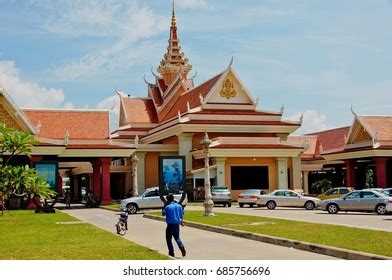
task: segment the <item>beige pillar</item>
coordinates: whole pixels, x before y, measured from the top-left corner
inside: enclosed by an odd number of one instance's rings
[[[308,179],[309,171],[304,171],[302,172],[303,174],[303,185],[304,193],[308,194],[309,192],[309,186]]]
[[[299,157],[293,157],[292,160],[292,171],[293,185],[293,189],[302,189],[301,170],[301,156],[297,156]]]
[[[287,163],[287,158],[277,158],[277,186],[278,184],[277,188],[285,190],[288,189],[288,179],[287,168],[288,170]]]
[[[179,144],[179,155],[181,156],[185,156],[186,166],[186,170],[191,170],[193,169],[192,158],[191,152],[192,148],[193,133],[184,133],[177,135]]]
[[[217,165],[216,185],[219,186],[226,186],[225,177],[225,163],[227,158],[215,158],[213,161],[214,165]]]
[[[145,188],[145,157],[146,153],[144,152],[136,152],[135,155],[136,155],[138,159],[137,172],[137,177],[138,193],[140,194],[144,192]]]

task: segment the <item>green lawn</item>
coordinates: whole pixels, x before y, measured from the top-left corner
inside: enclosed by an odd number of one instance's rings
[[[337,247],[387,256],[392,256],[392,232],[379,231],[332,225],[311,223],[279,219],[242,215],[219,213],[215,213],[215,217],[203,217],[203,211],[186,211],[184,218],[185,221],[195,222],[255,233],[301,241]],[[158,212],[153,214],[159,215]]]
[[[0,217],[0,259],[17,260],[107,260],[145,260],[168,259],[167,257],[149,249],[128,241],[121,237],[105,231],[89,224],[79,223],[80,221],[68,215],[58,211],[54,214],[36,214],[32,211],[24,210],[19,211],[11,211],[12,216],[6,214]]]
[[[121,205],[119,204],[114,203],[114,204],[109,205],[101,206],[101,208],[109,210],[121,211]]]

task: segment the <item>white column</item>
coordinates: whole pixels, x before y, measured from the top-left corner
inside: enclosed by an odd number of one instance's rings
[[[140,194],[144,192],[145,188],[145,157],[146,153],[144,152],[137,152],[135,153],[138,159],[137,170],[137,177],[138,193]]]
[[[288,189],[288,179],[287,168],[288,170],[287,163],[287,158],[277,158],[277,184],[278,189]]]
[[[191,152],[192,148],[193,133],[184,133],[177,135],[179,143],[179,155],[181,156],[185,156],[186,160],[186,170],[191,170],[193,169],[192,158]]]
[[[303,171],[303,185],[304,193],[308,194],[309,192],[309,186],[308,179],[309,171]]]
[[[213,161],[213,163],[217,165],[216,184],[218,186],[226,186],[225,177],[225,163],[227,158],[215,158]]]
[[[297,157],[293,157],[292,160],[292,171],[293,185],[293,189],[302,189],[301,170],[301,157],[300,155]]]

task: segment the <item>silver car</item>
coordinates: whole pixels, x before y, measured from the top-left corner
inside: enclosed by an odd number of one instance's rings
[[[249,207],[254,207],[252,206],[256,205],[258,196],[261,195],[266,194],[266,192],[265,190],[255,189],[248,189],[243,191],[242,191],[240,195],[238,197],[238,202],[240,207],[243,208],[245,204],[249,205]]]
[[[231,207],[231,200],[232,198],[231,193],[228,187],[215,187],[215,186],[211,188],[212,202],[213,200],[214,204],[222,204],[223,206],[227,205],[225,206]]]
[[[271,210],[278,206],[279,207],[298,207],[302,208],[303,207],[308,210],[312,210],[315,208],[319,207],[321,200],[317,198],[305,196],[299,194],[293,191],[289,190],[276,190],[269,194],[263,195],[258,196],[257,203],[258,206],[267,206],[267,208]]]
[[[121,209],[124,211],[128,211],[129,214],[135,214],[139,209],[143,209],[162,208],[164,205],[160,198],[158,186],[153,188],[146,189],[144,193],[137,197],[133,197],[121,200]],[[180,201],[183,194],[175,194],[174,197],[176,201]],[[186,196],[185,199],[181,205],[186,205],[187,201]]]
[[[380,215],[386,214],[387,211],[386,206],[390,203],[388,197],[380,192],[368,190],[359,190],[350,193],[340,198],[323,200],[320,207],[322,210],[327,211],[331,214],[335,214],[341,211],[360,211],[375,212]]]

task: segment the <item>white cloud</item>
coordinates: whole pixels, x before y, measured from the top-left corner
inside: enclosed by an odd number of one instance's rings
[[[65,97],[62,89],[48,88],[50,89],[45,88],[34,82],[23,81],[20,76],[20,72],[13,61],[4,61],[0,61],[0,82],[19,107],[27,107],[31,108],[44,107],[72,107],[71,102],[65,102]]]
[[[100,109],[109,109],[110,111],[110,127],[111,131],[114,131],[118,126],[119,121],[120,101],[118,95],[113,95],[103,100],[98,104],[97,108]]]
[[[44,19],[44,23],[41,27],[44,32],[70,37],[84,38],[89,37],[97,37],[101,41],[94,49],[77,58],[68,59],[62,65],[51,68],[48,72],[54,79],[62,81],[76,79],[94,75],[98,72],[104,72],[126,69],[130,66],[143,60],[144,56],[148,56],[156,44],[146,40],[162,32],[168,30],[170,18],[160,16],[147,6],[137,4],[141,1],[131,0],[124,1],[112,0],[105,1],[91,0],[64,1],[60,3],[40,0],[32,3],[47,11],[48,17]]]
[[[177,0],[175,3],[177,6],[185,8],[198,9],[202,8],[206,8],[210,7],[210,5],[207,0]]]
[[[327,124],[326,115],[323,114],[316,111],[317,110],[311,109],[313,110],[308,110],[302,113],[303,112],[299,112],[295,114],[294,114],[287,118],[288,120],[297,121],[300,119],[302,114],[303,114],[303,122],[301,128],[294,133],[297,134],[303,134],[320,131],[328,129],[329,127]]]

